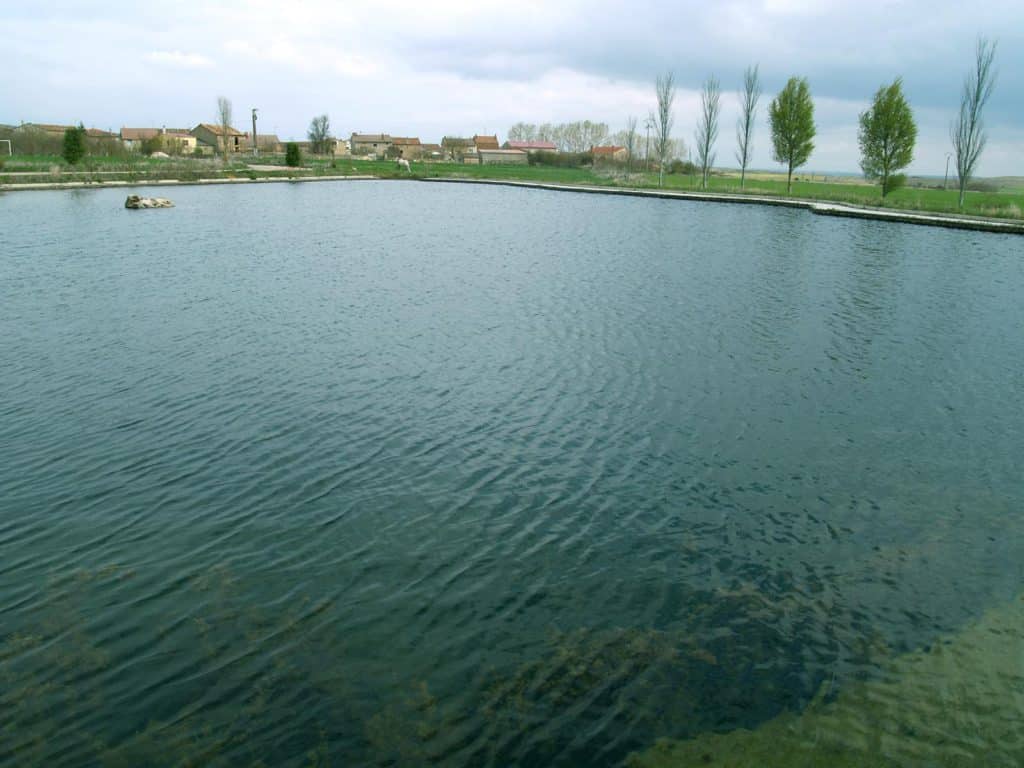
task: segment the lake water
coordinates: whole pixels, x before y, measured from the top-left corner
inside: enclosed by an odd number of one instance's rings
[[[174,210],[124,211],[125,190],[19,193],[0,196],[0,765],[357,765],[540,766],[615,765],[663,737],[680,740],[757,728],[884,676],[890,662],[955,641],[988,613],[1019,601],[1024,581],[1024,239],[810,215],[803,211],[415,182],[347,182],[173,188]],[[948,734],[961,757],[1010,766],[1024,744],[986,742],[995,708],[962,713],[965,732]],[[955,688],[958,665],[949,662],[926,683]],[[1024,680],[1024,633],[1015,669]]]

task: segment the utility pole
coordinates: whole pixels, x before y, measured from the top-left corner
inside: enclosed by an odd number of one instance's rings
[[[943,188],[945,191],[948,187],[948,178],[949,164],[952,153],[946,152],[946,166],[944,182]]]
[[[258,156],[257,135],[256,128],[257,114],[258,108],[252,108],[252,127],[253,149],[253,157]]]

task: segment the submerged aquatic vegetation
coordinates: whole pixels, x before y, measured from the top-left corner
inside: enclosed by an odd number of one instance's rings
[[[991,610],[969,628],[889,662],[883,675],[849,686],[830,702],[821,694],[801,713],[787,712],[753,730],[740,729],[727,733],[707,732],[688,740],[663,739],[646,751],[631,755],[627,763],[631,768],[679,768],[702,765],[736,768],[814,768],[825,765],[840,768],[864,766],[950,768],[973,766],[1018,766],[1024,764],[1024,729],[1020,726],[1024,705],[1024,594],[1004,608]]]
[[[673,628],[580,628],[550,633],[545,652],[505,674],[492,670],[485,687],[483,710],[494,764],[509,762],[512,754],[527,753],[535,762],[549,764],[594,761],[593,751],[601,751],[601,762],[616,762],[660,732],[696,734],[709,729],[752,727],[778,715],[781,710],[804,707],[824,682],[829,690],[835,682],[820,658],[822,654],[831,660],[832,676],[875,663],[889,651],[882,639],[870,632],[845,648],[832,632],[829,607],[782,595],[776,597],[748,583],[732,587],[692,593]],[[555,730],[572,722],[568,737],[553,738]]]

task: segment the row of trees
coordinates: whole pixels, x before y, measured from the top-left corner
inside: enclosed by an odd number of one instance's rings
[[[593,146],[605,145],[610,136],[608,123],[585,120],[574,122],[555,124],[546,123],[539,125],[520,122],[509,128],[507,135],[509,141],[546,141],[554,143],[561,152],[579,153],[587,151]]]
[[[906,180],[900,172],[912,162],[918,132],[912,111],[903,93],[901,77],[878,89],[869,108],[859,115],[858,141],[861,153],[861,168],[867,178],[880,183],[883,197]],[[968,74],[962,87],[959,112],[950,129],[959,182],[959,208],[963,207],[966,190],[987,140],[981,113],[992,93],[995,77],[993,68],[996,44],[980,37],[976,46],[974,67]],[[814,149],[815,126],[813,101],[806,78],[792,77],[768,107],[773,159],[787,167],[787,191],[791,191],[793,171],[807,163]],[[694,139],[702,186],[706,188],[715,157],[714,147],[718,136],[721,93],[720,82],[712,75],[702,84],[700,107]],[[752,138],[761,91],[759,71],[756,65],[745,70],[743,84],[739,93],[740,113],[736,127],[736,157],[740,170],[742,188],[752,155]],[[651,119],[657,130],[656,149],[661,169],[670,160],[665,152],[673,121],[672,108],[675,93],[673,75],[669,74],[656,78],[655,89],[657,108]],[[658,184],[664,184],[662,170]]]

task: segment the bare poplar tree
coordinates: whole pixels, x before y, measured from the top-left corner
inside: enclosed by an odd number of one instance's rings
[[[311,144],[311,149],[313,153],[318,155],[325,154],[328,148],[330,137],[330,124],[329,117],[326,113],[312,119],[307,133],[307,137]]]
[[[695,135],[698,161],[701,167],[702,181],[701,187],[706,190],[709,176],[715,159],[714,146],[718,133],[718,121],[720,109],[720,88],[719,81],[712,75],[704,82],[701,93],[701,110]]]
[[[737,121],[737,138],[738,146],[736,158],[741,168],[741,190],[745,184],[745,172],[750,162],[753,152],[752,138],[757,106],[761,93],[761,88],[759,78],[759,65],[755,65],[746,69],[744,75],[744,87],[740,94],[741,114]]]
[[[665,75],[656,77],[657,111],[655,115],[656,140],[655,146],[659,161],[659,187],[663,187],[665,165],[670,146],[672,129],[674,121],[672,110],[675,96],[674,74],[670,72]]]
[[[232,115],[232,105],[230,100],[223,96],[218,96],[217,102],[218,116],[218,124],[221,130],[221,134],[223,155],[224,162],[228,163],[229,143],[229,134],[231,129]]]
[[[627,150],[627,173],[631,173],[633,157],[637,141],[637,118],[634,116],[629,116],[626,123],[626,127],[624,135],[624,145]]]
[[[966,188],[987,141],[981,113],[993,90],[995,82],[993,64],[997,44],[983,37],[979,37],[976,44],[975,67],[966,77],[962,89],[959,113],[951,125],[950,134],[953,145],[959,182],[959,208],[963,210]]]

